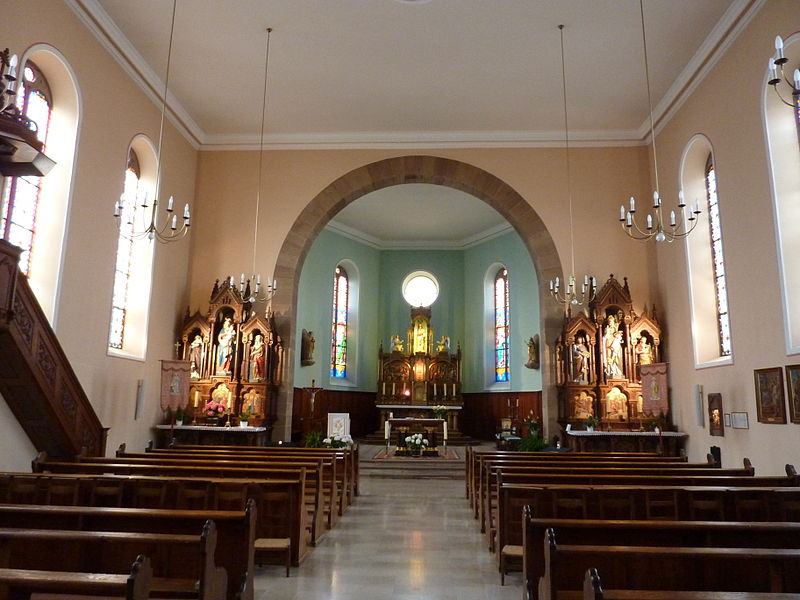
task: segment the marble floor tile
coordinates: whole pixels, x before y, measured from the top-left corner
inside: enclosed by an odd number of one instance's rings
[[[312,551],[300,567],[292,570],[291,577],[285,578],[281,567],[273,566],[257,569],[255,578],[256,600],[379,600],[390,597],[395,600],[518,600],[522,595],[520,574],[507,575],[506,585],[501,587],[494,556],[489,553],[484,539],[464,497],[464,482],[456,480],[419,480],[370,478],[362,480],[361,494],[339,522]]]

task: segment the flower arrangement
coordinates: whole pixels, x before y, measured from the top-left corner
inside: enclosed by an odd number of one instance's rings
[[[587,429],[592,428],[593,429],[598,426],[601,420],[600,416],[595,416],[594,414],[590,414],[586,420],[586,425]]]
[[[441,405],[436,405],[431,408],[434,414],[434,418],[441,419],[445,419],[448,409],[448,407]]]
[[[405,438],[406,445],[409,450],[421,450],[425,448],[429,445],[429,441],[423,437],[421,433],[415,433]]]
[[[337,434],[332,435],[332,436],[324,438],[322,441],[324,447],[333,448],[340,448],[349,447],[353,442],[352,437],[348,434],[341,435]]]
[[[207,417],[212,418],[217,417],[221,417],[225,414],[226,410],[225,405],[213,400],[212,400],[203,406],[203,411]]]
[[[522,420],[522,424],[528,429],[530,436],[536,437],[540,436],[541,427],[541,423],[534,413],[531,409],[527,416]]]

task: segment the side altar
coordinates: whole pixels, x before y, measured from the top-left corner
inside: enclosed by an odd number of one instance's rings
[[[451,354],[450,337],[444,336],[434,343],[434,333],[431,327],[431,311],[429,307],[413,307],[411,311],[411,326],[407,331],[406,341],[393,334],[389,352],[384,351],[383,343],[379,350],[379,371],[375,404],[380,412],[380,426],[383,431],[387,420],[407,418],[432,419],[435,413],[443,413],[442,407],[446,409],[445,420],[451,433],[458,432],[458,414],[463,407],[462,388],[462,356],[460,346]]]

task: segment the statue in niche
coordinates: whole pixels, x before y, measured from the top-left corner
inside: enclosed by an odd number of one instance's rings
[[[306,331],[304,328],[302,332],[301,349],[301,366],[309,366],[314,364],[314,359],[315,339],[312,331]]]
[[[524,366],[530,369],[537,369],[540,367],[539,346],[539,337],[537,333],[536,335],[532,337],[526,342],[527,346],[528,359]]]
[[[441,353],[442,352],[448,352],[449,354],[450,348],[450,340],[449,336],[443,336],[437,343],[437,351]]]
[[[615,387],[610,390],[606,396],[606,418],[611,419],[626,420],[627,416],[627,397],[619,388]]]
[[[199,379],[201,376],[199,371],[202,359],[202,354],[203,340],[199,334],[195,336],[190,345],[189,353],[190,361],[190,378],[195,379]]]
[[[264,339],[261,334],[257,334],[254,339],[250,352],[250,370],[249,377],[250,381],[259,382],[264,380],[265,376],[265,348]]]
[[[586,343],[585,337],[579,336],[572,347],[573,379],[573,383],[589,384],[589,363],[590,353]]]
[[[231,317],[225,317],[222,327],[218,335],[218,347],[217,370],[217,375],[231,375],[232,371],[233,350],[234,340],[236,334]]]
[[[623,361],[622,344],[623,334],[620,330],[617,318],[613,315],[609,315],[607,321],[603,337],[604,369],[607,378],[620,378],[624,377],[623,370]]]
[[[641,335],[637,340],[634,346],[634,352],[636,359],[636,365],[637,375],[640,379],[640,369],[641,365],[648,365],[653,363],[653,349],[649,341],[645,335]]]

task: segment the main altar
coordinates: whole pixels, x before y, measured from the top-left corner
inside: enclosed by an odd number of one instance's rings
[[[386,352],[382,343],[379,350],[379,373],[377,385],[376,406],[380,410],[381,428],[385,428],[386,420],[403,418],[428,419],[434,418],[434,406],[439,413],[444,412],[441,407],[446,408],[445,419],[450,432],[458,432],[458,413],[463,408],[462,389],[462,358],[460,345],[452,354],[449,337],[443,336],[434,343],[434,332],[431,326],[431,309],[427,307],[413,307],[411,311],[411,326],[407,331],[405,340],[398,335],[392,335],[390,351]]]

